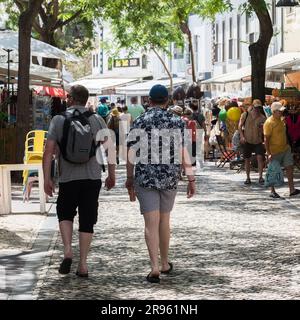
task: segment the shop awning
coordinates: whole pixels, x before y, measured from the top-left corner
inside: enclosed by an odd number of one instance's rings
[[[33,56],[49,58],[60,59],[66,60],[72,62],[77,62],[80,60],[75,56],[65,51],[57,48],[44,42],[31,38],[31,55]],[[0,55],[6,55],[7,57],[7,52],[1,49],[12,49],[12,55],[16,56],[18,52],[19,48],[18,36],[18,32],[12,31],[0,31],[0,51]]]
[[[67,88],[68,88],[74,85],[82,85],[86,87],[89,91],[90,94],[102,94],[103,90],[115,89],[118,85],[118,87],[126,84],[136,82],[137,80],[138,79],[120,78],[95,78],[87,79],[85,78],[68,84]]]
[[[300,64],[300,52],[287,52],[285,53],[281,53],[272,57],[268,58],[267,62],[266,71],[269,72],[273,72],[286,73],[292,71],[294,66]],[[251,80],[251,65],[238,69],[232,72],[220,75],[206,80],[201,82],[201,84],[224,84],[232,82],[249,81]]]
[[[61,88],[58,88],[46,86],[34,86],[33,88],[37,94],[41,94],[46,95],[53,97],[66,98],[67,94],[67,92]]]
[[[150,90],[154,85],[159,84],[166,86],[168,88],[170,88],[170,80],[168,79],[160,79],[156,80],[151,80],[134,84],[122,87],[118,87],[116,88],[116,92],[117,94],[134,95],[143,95],[147,96],[148,95]],[[173,78],[173,85],[174,89],[179,86],[187,84],[189,82],[185,79],[179,78]]]
[[[61,75],[59,70],[37,65],[32,64],[30,67],[30,84],[32,85],[38,81],[39,85],[43,85],[43,82],[48,82],[46,83],[50,84],[52,83],[56,85],[60,83],[61,83],[62,80]],[[11,63],[10,66],[10,77],[13,79],[10,79],[10,83],[17,83],[18,73],[18,64],[16,63]],[[8,70],[8,65],[3,63],[0,63],[0,80],[7,82]]]

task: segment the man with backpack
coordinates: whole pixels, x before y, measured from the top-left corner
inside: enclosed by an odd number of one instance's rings
[[[85,106],[89,96],[88,90],[84,87],[80,85],[71,87],[70,92],[67,98],[68,108],[66,112],[53,118],[50,124],[47,142],[45,148],[43,160],[44,180],[45,180],[44,187],[46,195],[53,196],[54,185],[50,177],[51,162],[53,155],[59,151],[59,192],[57,202],[57,214],[59,222],[59,226],[64,246],[64,258],[59,268],[59,273],[66,274],[70,272],[73,257],[72,248],[72,243],[73,223],[77,208],[79,215],[79,233],[80,259],[76,274],[78,277],[88,277],[87,257],[92,239],[93,233],[93,226],[97,223],[98,205],[98,199],[101,186],[101,177],[102,165],[97,161],[96,156],[97,145],[96,136],[99,130],[107,128],[105,123],[101,117],[87,110]],[[115,184],[115,164],[108,164],[108,177],[105,182],[105,186],[109,189],[113,188]],[[100,141],[101,144],[106,141]]]

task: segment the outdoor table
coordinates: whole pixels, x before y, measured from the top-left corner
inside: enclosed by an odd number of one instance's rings
[[[40,212],[45,214],[46,210],[46,199],[44,191],[44,182],[42,164],[38,163],[36,164],[10,164],[0,165],[0,214],[8,214],[12,212],[11,197],[11,177],[10,173],[13,171],[34,170],[38,171],[39,190],[40,208]]]

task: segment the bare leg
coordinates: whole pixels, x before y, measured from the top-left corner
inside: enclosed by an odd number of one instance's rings
[[[250,162],[250,157],[249,159],[245,159],[245,169],[247,177],[247,179],[250,179],[250,167],[251,163]]]
[[[86,273],[88,272],[87,263],[87,258],[90,247],[91,242],[93,237],[93,233],[79,232],[79,236],[80,256],[80,260],[78,270],[81,273]]]
[[[170,213],[162,213],[160,214],[159,235],[160,256],[161,258],[162,270],[165,271],[169,269],[168,258],[169,247],[170,239]]]
[[[258,167],[259,174],[259,178],[262,178],[264,166],[264,157],[260,155],[257,155]]]
[[[294,184],[293,173],[293,166],[289,166],[285,168],[286,170],[287,177],[288,179],[288,183],[290,191],[290,193],[293,193],[295,190]]]
[[[72,250],[72,242],[73,226],[73,222],[71,221],[64,220],[59,223],[59,226],[63,243],[64,245],[64,258],[72,258],[73,255]]]
[[[148,249],[150,259],[151,263],[151,276],[155,276],[159,275],[159,262],[158,258],[159,240],[159,231],[160,219],[160,215],[159,211],[152,211],[154,212],[149,212],[145,214],[144,213],[145,229],[145,238]]]

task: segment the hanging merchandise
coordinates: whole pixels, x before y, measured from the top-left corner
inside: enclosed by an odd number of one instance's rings
[[[219,113],[219,119],[222,121],[226,121],[227,117],[227,111],[224,109],[222,109]]]
[[[239,120],[241,116],[241,112],[240,108],[236,107],[234,107],[230,108],[227,112],[227,115],[228,119],[235,122],[239,121]]]
[[[48,96],[34,96],[33,99],[33,129],[38,130],[48,130],[51,118],[51,112],[52,98]]]

